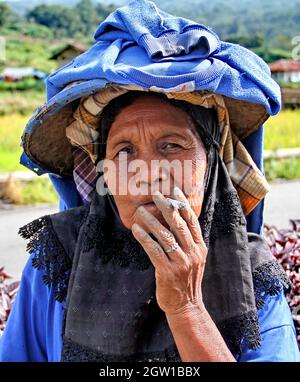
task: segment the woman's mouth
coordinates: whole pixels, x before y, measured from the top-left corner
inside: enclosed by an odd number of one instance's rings
[[[145,203],[141,205],[149,211],[150,212],[154,212],[152,211],[157,210],[157,207],[155,203],[153,202],[147,202],[149,203]]]

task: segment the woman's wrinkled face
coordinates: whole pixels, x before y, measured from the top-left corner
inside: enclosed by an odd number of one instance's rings
[[[131,105],[122,109],[111,126],[108,136],[106,148],[106,157],[104,163],[104,178],[109,189],[112,193],[122,222],[126,228],[130,229],[134,223],[138,223],[146,230],[137,213],[138,207],[142,205],[157,218],[162,224],[167,225],[158,209],[152,200],[153,191],[158,190],[168,197],[173,197],[173,186],[178,186],[185,194],[197,216],[200,215],[203,196],[203,184],[206,167],[206,152],[200,138],[194,129],[193,123],[186,112],[164,100],[154,96],[142,95],[135,100]]]

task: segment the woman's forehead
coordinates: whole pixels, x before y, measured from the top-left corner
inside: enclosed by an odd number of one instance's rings
[[[111,136],[119,134],[123,131],[128,131],[132,127],[136,127],[141,126],[148,127],[153,129],[158,128],[165,130],[172,130],[176,131],[188,128],[190,128],[191,121],[187,113],[179,108],[174,106],[166,100],[151,96],[143,96],[134,101],[131,105],[124,107],[117,116],[111,127],[109,135]]]

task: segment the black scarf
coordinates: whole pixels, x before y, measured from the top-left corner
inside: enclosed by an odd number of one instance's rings
[[[147,255],[131,233],[121,222],[112,195],[100,196],[96,191],[90,204],[40,218],[21,228],[19,233],[30,241],[27,248],[33,255],[33,266],[44,271],[44,282],[54,288],[56,299],[61,302],[66,300],[65,315],[63,325],[63,340],[62,361],[181,361],[164,313],[158,306],[155,295],[155,282],[154,269]],[[206,175],[205,194],[201,215],[199,219],[204,239],[209,249],[202,287],[205,306],[234,356],[240,353],[242,339],[252,350],[260,346],[260,333],[257,312],[264,304],[263,294],[276,295],[283,285],[287,290],[290,285],[287,276],[272,255],[267,245],[258,234],[247,233],[245,220],[237,193],[232,183],[225,166],[218,153],[219,132],[215,119],[206,108],[201,115],[191,112],[194,121],[201,126],[199,132],[207,150],[208,164]]]

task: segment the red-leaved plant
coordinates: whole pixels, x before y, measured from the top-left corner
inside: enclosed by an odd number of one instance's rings
[[[11,277],[4,272],[4,268],[0,268],[0,337],[3,332],[14,301],[19,287],[20,281],[10,282]]]
[[[296,329],[298,343],[300,347],[300,220],[290,220],[290,229],[278,229],[273,226],[269,226],[265,224],[264,229],[265,237],[273,254],[282,266],[292,282],[293,286],[286,297],[291,310]]]

